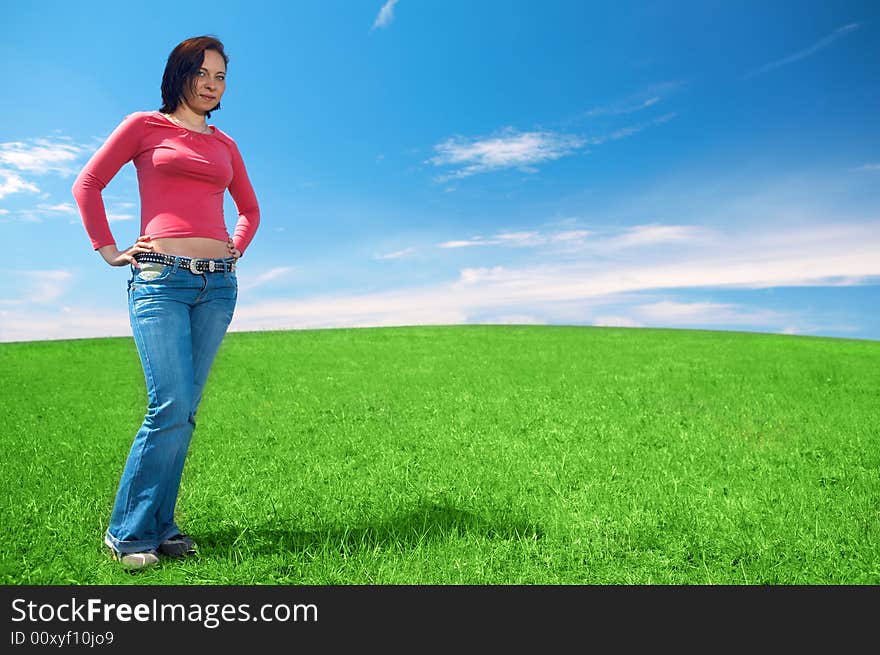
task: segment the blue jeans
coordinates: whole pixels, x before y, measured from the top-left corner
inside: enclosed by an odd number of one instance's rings
[[[195,417],[210,368],[232,318],[237,298],[237,281],[235,272],[192,273],[175,259],[175,266],[141,263],[141,270],[132,267],[132,276],[128,283],[129,313],[135,343],[140,356],[146,383],[148,407],[144,420],[135,437],[122,473],[105,539],[106,544],[121,553],[140,552],[156,548],[163,541],[179,532],[174,516],[184,463],[195,425]]]

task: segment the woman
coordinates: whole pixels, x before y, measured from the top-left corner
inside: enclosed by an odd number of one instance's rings
[[[236,263],[248,247],[259,224],[260,210],[239,150],[231,137],[206,121],[219,107],[225,89],[227,59],[222,42],[207,35],[181,41],[168,56],[161,87],[163,105],[159,111],[138,111],[127,115],[84,167],[71,188],[92,245],[110,266],[130,266],[128,297],[131,326],[145,376],[149,406],[124,466],[104,541],[115,559],[128,569],[141,569],[158,563],[160,554],[179,557],[195,553],[195,543],[176,526],[174,514],[184,462],[195,425],[195,416],[211,365],[232,318],[237,296]],[[129,248],[118,249],[108,223],[101,192],[123,165],[132,160],[137,170],[141,205],[141,236]],[[223,200],[227,187],[239,213],[231,239],[224,222]]]

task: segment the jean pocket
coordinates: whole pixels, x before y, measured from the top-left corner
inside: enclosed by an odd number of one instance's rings
[[[149,262],[140,263],[140,268],[135,270],[133,282],[149,282],[158,281],[164,279],[170,275],[174,268],[173,266],[169,266],[161,263]]]

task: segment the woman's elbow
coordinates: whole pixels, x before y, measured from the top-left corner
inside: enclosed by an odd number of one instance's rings
[[[247,219],[248,223],[254,228],[255,228],[259,225],[261,216],[259,205],[255,204],[242,213]]]
[[[75,179],[71,187],[71,193],[74,198],[78,198],[81,194],[83,190],[83,178],[81,172]]]
[[[71,189],[72,195],[76,198],[80,198],[86,196],[92,191],[96,191],[100,193],[104,186],[95,176],[83,170],[76,178],[73,183]]]

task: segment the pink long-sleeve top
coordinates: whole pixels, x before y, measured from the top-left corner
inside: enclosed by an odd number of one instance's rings
[[[211,124],[212,133],[199,133],[177,125],[158,111],[139,111],[127,115],[90,159],[77,177],[72,188],[85,228],[95,250],[107,245],[116,245],[111,232],[101,192],[124,164],[132,160],[136,168],[141,202],[141,233],[155,238],[180,237],[205,237],[226,241],[229,237],[223,214],[224,191],[228,188],[239,213],[232,237],[236,248],[243,254],[256,232],[260,219],[260,209],[239,150],[233,139]]]

